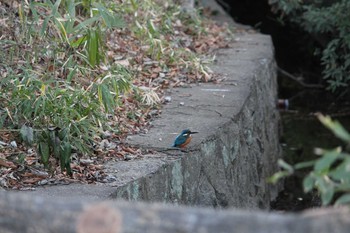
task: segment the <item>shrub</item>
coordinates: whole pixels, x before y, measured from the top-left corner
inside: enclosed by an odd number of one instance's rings
[[[92,1],[91,17],[84,20],[76,14],[78,4],[73,0],[57,1],[53,3],[49,0],[40,2],[31,0],[28,5],[24,4],[19,7],[20,27],[14,36],[0,43],[7,48],[0,56],[0,60],[2,77],[0,81],[1,94],[0,99],[0,107],[7,111],[1,111],[1,126],[11,127],[20,129],[20,135],[27,144],[35,144],[42,163],[49,168],[49,159],[51,154],[59,160],[61,169],[71,174],[70,159],[73,150],[85,153],[89,151],[97,137],[104,131],[110,129],[108,123],[108,113],[113,113],[118,103],[119,96],[131,88],[131,73],[125,68],[120,65],[109,65],[108,69],[96,69],[104,55],[103,33],[112,28],[120,28],[123,24],[121,19],[101,4]],[[14,23],[14,28],[19,25]],[[14,17],[13,22],[18,21]],[[118,131],[117,127],[112,131]]]
[[[350,154],[347,150],[350,144],[350,135],[342,126],[339,122],[333,120],[329,117],[319,114],[318,117],[322,124],[331,130],[335,136],[342,140],[347,146],[344,151],[341,146],[331,150],[316,148],[315,153],[320,157],[311,161],[301,162],[294,165],[291,165],[282,160],[278,161],[282,171],[275,173],[269,180],[274,183],[283,177],[291,175],[297,170],[307,168],[311,168],[311,170],[303,180],[303,187],[305,192],[309,192],[315,188],[321,196],[322,204],[327,205],[333,202],[335,205],[350,204]]]
[[[309,33],[318,43],[320,47],[320,52],[318,52],[318,48],[314,48],[316,55],[321,54],[321,64],[323,67],[323,77],[328,84],[328,89],[334,92],[349,91],[350,77],[350,23],[348,15],[350,11],[350,2],[346,0],[329,1],[325,0],[314,1],[286,0],[275,0],[269,2],[272,4],[275,11],[279,11],[291,21],[295,23]]]

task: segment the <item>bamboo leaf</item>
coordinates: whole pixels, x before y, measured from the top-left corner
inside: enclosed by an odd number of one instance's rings
[[[58,27],[58,29],[61,33],[61,35],[63,35],[65,41],[69,44],[70,42],[68,38],[66,29],[60,20],[59,20],[55,18],[54,20],[55,22],[56,27]]]
[[[89,64],[93,67],[99,63],[99,36],[97,31],[95,30],[89,30],[87,41],[87,53]]]
[[[62,173],[65,169],[69,175],[70,174],[71,174],[70,160],[71,156],[71,144],[68,142],[64,142],[62,147],[61,148],[61,154],[60,161]]]
[[[49,150],[49,144],[46,142],[41,142],[37,145],[39,146],[38,150],[41,157],[41,160],[45,167],[46,168],[48,167],[49,155],[50,155]]]
[[[125,24],[123,20],[115,14],[114,13],[110,11],[101,4],[99,3],[94,3],[95,7],[98,9],[99,13],[104,21],[107,27],[110,28],[121,28],[125,27]]]
[[[80,37],[76,39],[74,39],[74,38],[70,40],[70,46],[74,48],[76,48],[83,44],[83,43],[87,41],[87,37],[85,36],[81,36],[83,37]]]
[[[113,108],[115,104],[113,96],[111,94],[109,89],[107,85],[102,83],[98,87],[98,94],[100,103],[103,105],[106,111],[107,112],[108,112]]]
[[[67,8],[70,18],[73,19],[76,17],[75,12],[75,6],[76,6],[74,2],[74,0],[66,0]]]
[[[51,10],[52,10],[52,13],[50,13],[54,16],[56,16],[57,12],[58,14],[58,9],[61,2],[61,0],[56,0],[56,1]]]
[[[73,32],[77,32],[76,33],[83,29],[86,29],[95,22],[99,20],[99,17],[97,16],[93,16],[95,17],[92,17],[84,21],[79,23],[78,25],[73,28]]]

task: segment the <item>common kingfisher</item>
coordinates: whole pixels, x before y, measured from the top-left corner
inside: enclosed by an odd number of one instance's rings
[[[192,138],[191,134],[199,133],[197,132],[192,132],[188,129],[185,129],[177,136],[174,142],[173,147],[176,147],[183,148],[190,143],[190,142]]]

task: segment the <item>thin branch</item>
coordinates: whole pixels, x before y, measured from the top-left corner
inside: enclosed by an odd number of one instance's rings
[[[304,83],[304,82],[299,79],[301,78],[296,77],[288,72],[284,70],[279,67],[278,66],[278,71],[281,76],[286,77],[296,82],[302,86],[306,88],[323,89],[324,87],[323,85],[317,84],[310,84]]]

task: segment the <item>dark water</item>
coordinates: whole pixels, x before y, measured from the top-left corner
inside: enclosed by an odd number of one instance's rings
[[[343,146],[343,142],[337,138],[319,122],[315,115],[316,112],[320,112],[326,115],[330,115],[334,119],[338,120],[346,128],[350,131],[350,101],[340,100],[323,91],[305,90],[290,96],[290,108],[286,111],[281,111],[283,132],[281,142],[284,160],[291,164],[312,160],[317,157],[313,152],[315,147],[330,149],[339,146]],[[308,193],[304,193],[302,187],[302,182],[303,178],[310,170],[297,171],[296,174],[286,179],[284,189],[279,195],[277,199],[271,205],[271,210],[297,211],[320,206],[320,200],[316,192]]]
[[[330,131],[323,126],[314,115],[318,111],[340,121],[350,131],[350,96],[339,98],[324,90],[307,89],[301,85],[294,81],[285,77],[279,77],[279,99],[289,99],[290,105],[289,110],[281,112],[282,117],[283,133],[281,140],[283,146],[284,160],[292,164],[310,160],[316,157],[313,152],[314,147],[331,148],[339,146],[342,142],[335,138]],[[251,26],[262,33],[267,34],[271,36],[275,47],[275,54],[278,66],[296,77],[301,77],[303,82],[309,84],[320,84],[325,85],[322,75],[322,68],[320,64],[320,58],[313,55],[317,46],[317,42],[314,37],[309,35],[292,23],[287,21],[281,21],[279,15],[273,14],[268,0],[223,0],[218,2],[224,6],[233,19],[237,22]],[[304,194],[302,187],[302,179],[309,171],[303,170],[286,179],[284,189],[280,194],[276,201],[272,203],[271,209],[276,210],[297,211],[318,206],[320,203],[317,193]]]

